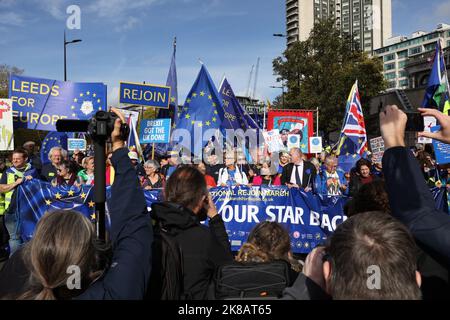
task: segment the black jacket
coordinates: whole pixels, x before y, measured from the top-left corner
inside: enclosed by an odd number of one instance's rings
[[[90,300],[129,299],[142,299],[146,292],[151,270],[151,248],[153,237],[153,233],[142,188],[141,188],[135,171],[132,166],[128,156],[128,148],[123,148],[114,152],[111,161],[115,169],[115,182],[111,189],[111,198],[108,204],[111,220],[110,238],[113,252],[111,266],[105,271],[103,276],[91,285],[80,295],[75,299]],[[0,272],[0,295],[17,296],[27,290],[29,273],[28,267],[24,261],[21,249],[13,255]]]
[[[427,253],[436,253],[446,259],[447,263],[450,263],[450,216],[446,213],[440,211],[435,208],[435,202],[431,193],[424,179],[420,168],[416,160],[408,149],[404,147],[389,148],[384,154],[383,159],[383,169],[392,215],[404,223],[412,233],[415,239],[428,248]]]
[[[355,174],[351,179],[349,185],[349,196],[351,197],[355,197],[359,190],[363,185],[360,175]],[[381,178],[374,174],[371,174],[372,178],[372,181],[379,181]]]
[[[305,188],[309,186],[312,187],[314,184],[315,179],[316,175],[316,169],[314,165],[309,162],[303,161],[303,167],[302,188]],[[290,180],[294,166],[294,163],[290,163],[283,167],[283,169],[281,179],[281,184],[284,185],[290,182]]]
[[[57,176],[57,170],[53,165],[52,163],[48,163],[44,165],[43,164],[41,171],[40,170],[41,178],[41,179],[45,181],[50,182]]]
[[[283,291],[283,295],[282,300],[331,300],[331,298],[322,288],[309,278],[302,273],[300,273],[295,281],[292,286],[287,288]]]
[[[184,287],[184,295],[190,299],[196,300],[205,299],[207,296],[208,287],[211,281],[217,266],[232,261],[232,256],[229,241],[222,218],[219,214],[209,221],[209,227],[202,225],[195,214],[190,210],[175,204],[166,202],[164,203],[154,203],[152,206],[151,216],[155,219],[157,227],[160,224],[172,234],[174,234],[177,242],[180,245],[183,257]],[[154,256],[155,261],[159,258]]]
[[[111,162],[115,170],[115,179],[111,191],[111,197],[108,205],[111,218],[111,225],[110,236],[113,252],[111,267],[105,273],[104,277],[93,284],[81,295],[76,299],[91,300],[120,299],[144,299],[151,271],[151,249],[153,238],[153,232],[143,191],[141,187],[136,173],[128,156],[128,148],[121,148],[113,153]]]
[[[408,149],[401,147],[388,149],[385,153],[383,159],[383,169],[392,215],[398,219],[406,225],[414,237],[420,250],[418,264],[418,268],[422,276],[422,284],[421,288],[424,299],[448,299],[450,290],[449,285],[450,257],[450,218],[448,214],[435,209],[435,202],[423,176],[417,161]]]

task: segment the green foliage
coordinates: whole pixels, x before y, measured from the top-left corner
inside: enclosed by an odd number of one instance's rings
[[[357,44],[347,35],[340,36],[340,32],[335,26],[335,20],[328,20],[317,23],[306,41],[296,43],[284,52],[282,57],[278,57],[273,60],[274,73],[278,76],[277,80],[287,83],[287,93],[285,93],[285,104],[284,108],[319,109],[320,113],[319,126],[326,134],[341,128],[348,96],[354,82],[358,80],[363,109],[368,111],[370,99],[386,88],[386,84],[382,74],[383,68],[382,62],[376,58],[372,58],[357,49]]]

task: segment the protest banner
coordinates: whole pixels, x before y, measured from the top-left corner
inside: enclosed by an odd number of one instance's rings
[[[264,221],[276,221],[282,224],[289,232],[293,252],[300,253],[308,253],[315,247],[321,244],[335,231],[337,226],[347,219],[344,213],[343,208],[348,199],[344,197],[324,197],[285,187],[265,186],[252,187],[238,186],[234,187],[221,187],[210,189],[213,200],[224,221],[226,230],[233,249],[236,252],[247,239],[250,231],[258,223]],[[72,186],[53,187],[48,183],[35,179],[25,182],[18,186],[18,194],[15,211],[19,218],[20,222],[18,226],[23,242],[29,241],[40,218],[48,211],[61,209],[76,210],[95,222],[95,206],[92,186],[84,186],[80,188]],[[448,212],[446,197],[446,187],[431,189],[437,209]],[[163,194],[161,190],[144,190],[147,207],[150,212],[152,203],[163,200]],[[111,194],[111,187],[107,187],[107,200]],[[107,214],[107,229],[110,222]]]
[[[449,164],[450,162],[450,145],[439,141],[434,139],[432,140],[434,151],[435,151],[436,163],[440,165]],[[431,128],[431,132],[436,132],[440,130],[442,126],[436,126]]]
[[[0,99],[0,128],[1,126],[0,133],[0,151],[10,151],[14,149],[13,124],[13,119],[12,112],[13,114],[12,103],[12,99]]]
[[[141,120],[140,133],[140,143],[169,143],[170,137],[171,119],[151,119],[153,120],[145,119]]]
[[[74,139],[70,138],[68,139],[67,140],[67,150],[70,151],[80,150],[81,151],[85,151],[87,147],[87,143],[85,139]]]
[[[301,136],[300,143],[300,147],[303,153],[310,153],[309,148],[309,137],[312,137],[314,128],[313,119],[313,112],[309,111],[281,110],[272,110],[268,112],[268,130],[287,130],[289,134],[297,134]]]
[[[435,127],[437,123],[437,122],[436,118],[432,117],[424,117],[424,131],[427,132],[431,132],[431,128]],[[418,139],[418,143],[425,144],[429,144],[433,143],[433,140],[429,138],[423,137],[419,137]]]
[[[372,152],[372,161],[375,163],[381,163],[384,154],[385,148],[384,141],[382,137],[378,137],[370,140],[370,144]]]
[[[288,141],[287,146],[289,150],[293,148],[300,148],[301,136],[302,135],[294,134],[289,134],[288,137]]]
[[[273,130],[269,131],[263,131],[263,135],[265,142],[268,146],[268,151],[272,153],[275,152],[279,152],[282,148],[283,150],[283,145],[280,134],[278,130]]]
[[[128,82],[120,82],[119,97],[119,102],[125,104],[132,104],[151,107],[168,109],[170,102],[170,94],[171,88],[167,86],[163,86],[147,84]]]
[[[310,137],[309,140],[309,147],[310,153],[321,153],[323,150],[322,141],[322,137]]]
[[[15,128],[25,128],[39,130],[56,131],[56,121],[60,119],[66,119],[89,120],[98,110],[106,110],[106,95],[107,91],[106,86],[102,83],[83,83],[67,82],[47,79],[35,78],[11,75],[9,83],[9,96],[13,102],[13,119]]]
[[[127,123],[129,123],[130,118],[131,120],[131,122],[133,122],[134,129],[138,127],[139,112],[137,111],[128,110],[121,108],[121,110],[120,110],[124,116]]]
[[[308,193],[303,192],[295,188],[263,186],[255,187],[238,186],[226,188],[214,188],[209,190],[219,213],[224,221],[233,251],[237,251],[247,239],[250,232],[257,223],[265,221],[275,221],[283,225],[289,233],[291,240],[291,250],[296,253],[308,253],[317,246],[324,243],[328,236],[333,233],[338,225],[347,219],[343,213],[343,208],[347,198],[340,197],[324,198]]]

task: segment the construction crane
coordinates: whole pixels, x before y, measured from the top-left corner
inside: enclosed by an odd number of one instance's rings
[[[248,81],[247,89],[246,93],[246,97],[250,97],[250,90],[251,80],[253,75],[254,65],[252,65]]]
[[[255,74],[254,85],[252,95],[252,99],[255,99],[256,93],[257,84],[259,68],[260,61],[260,57],[258,57],[257,60],[257,62]]]

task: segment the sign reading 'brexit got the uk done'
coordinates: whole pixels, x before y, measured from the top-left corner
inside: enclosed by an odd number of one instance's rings
[[[171,88],[166,86],[160,86],[147,84],[143,84],[127,82],[120,82],[120,90],[119,102],[125,104],[131,104],[154,107],[168,109],[170,102],[170,92]]]
[[[107,91],[106,86],[102,83],[83,83],[67,82],[47,79],[35,78],[11,75],[9,83],[9,96],[13,103],[13,119],[15,128],[23,128],[39,130],[56,131],[56,121],[60,119],[71,119],[86,120],[91,118],[97,111],[106,110],[106,97]]]
[[[143,119],[141,122],[140,143],[169,143],[170,137],[171,119]]]

